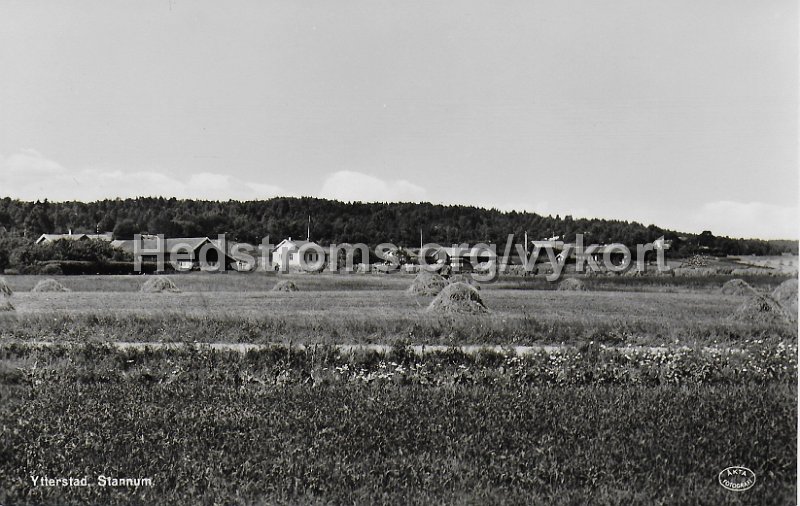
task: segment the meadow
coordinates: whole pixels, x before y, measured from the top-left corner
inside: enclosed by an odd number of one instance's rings
[[[72,293],[31,293],[38,276],[8,276],[16,312],[0,314],[0,504],[609,504],[789,504],[796,498],[797,327],[788,323],[740,321],[730,318],[747,297],[719,293],[729,276],[686,278],[586,278],[587,291],[562,291],[538,278],[507,278],[480,287],[489,315],[441,315],[425,311],[431,299],[406,293],[410,276],[271,275],[173,275],[181,293],[140,293],[141,276],[58,278]],[[152,487],[34,487],[31,476],[152,478]],[[520,357],[487,351],[465,354],[454,347],[474,344],[557,344],[560,353],[543,351]],[[275,343],[246,353],[198,347],[118,349],[113,343]],[[754,470],[759,482],[747,492],[729,492],[717,484],[717,472],[738,464]],[[388,354],[337,349],[339,344],[379,343],[391,346]],[[786,278],[759,275],[748,280],[759,292],[768,292]],[[439,343],[455,348],[417,355],[408,346]],[[301,290],[289,293],[270,291],[278,279],[292,279]]]
[[[413,275],[397,272],[389,274],[339,274],[326,272],[318,274],[305,274],[301,273],[279,274],[272,272],[242,273],[229,271],[222,273],[182,273],[170,275],[184,292],[268,292],[280,279],[289,279],[296,283],[302,291],[383,290],[404,290],[411,282]],[[595,291],[656,292],[715,291],[726,281],[733,277],[729,275],[716,274],[691,277],[649,276],[636,277],[618,276],[584,277],[584,281],[590,289]],[[76,276],[55,275],[47,277],[57,280],[72,290],[78,292],[137,292],[148,275],[82,275]],[[483,290],[556,290],[559,284],[546,281],[544,276],[504,276],[493,282],[481,284]],[[755,274],[735,276],[764,291],[770,290],[792,275],[771,275]],[[38,275],[14,275],[4,278],[17,293],[30,291],[44,276]]]
[[[543,344],[578,344],[591,341],[617,345],[703,345],[742,346],[753,340],[797,340],[795,325],[735,321],[730,318],[746,297],[719,293],[724,278],[586,278],[587,292],[557,291],[557,285],[540,278],[507,278],[481,285],[481,295],[491,313],[484,316],[430,314],[426,309],[432,298],[407,293],[410,275],[358,275],[192,274],[172,277],[182,293],[138,293],[144,276],[83,276],[58,278],[72,293],[32,293],[27,291],[38,281],[36,276],[14,276],[7,279],[14,291],[15,316],[0,319],[4,337],[25,340],[85,341],[232,342],[354,343],[467,345],[484,344],[520,345]],[[751,279],[751,285],[766,293],[786,278],[765,276]],[[290,279],[299,286],[299,292],[287,293],[270,291],[278,279]]]

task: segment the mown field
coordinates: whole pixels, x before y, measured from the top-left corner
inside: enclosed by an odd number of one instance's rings
[[[587,291],[566,293],[539,279],[509,278],[480,287],[490,314],[479,316],[429,314],[425,309],[431,298],[406,294],[410,276],[289,276],[301,289],[291,294],[270,291],[281,275],[174,275],[181,293],[138,293],[143,277],[62,277],[70,293],[30,293],[37,276],[8,276],[17,310],[0,316],[0,504],[709,504],[793,504],[796,498],[797,328],[791,324],[736,321],[730,317],[747,297],[721,294],[718,288],[731,277],[669,278],[587,278]],[[465,354],[454,350],[416,355],[405,346],[419,344],[469,345],[476,344],[560,345],[559,352],[517,357],[488,352]],[[30,476],[91,478],[102,476],[153,479],[153,487],[33,487]],[[114,342],[307,344],[303,350],[279,345],[245,353],[188,348],[116,348]],[[728,492],[716,482],[720,470],[738,464],[754,470],[759,481],[747,492]],[[333,344],[379,343],[394,346],[388,356],[366,351],[346,353]],[[768,292],[786,278],[761,275],[747,281],[760,292]]]
[[[229,272],[215,274],[194,272],[170,275],[184,292],[258,292],[269,291],[281,279],[291,279],[302,291],[383,290],[402,290],[409,286],[414,276],[398,272],[390,274],[338,274],[326,272],[321,274],[278,274],[271,272],[243,273]],[[706,275],[693,277],[648,276],[638,277],[614,276],[582,277],[584,281],[591,290],[636,292],[651,291],[659,292],[716,291],[726,281],[733,278],[729,275]],[[46,277],[58,280],[73,291],[84,292],[137,292],[144,281],[153,275],[92,275],[66,276],[14,275],[5,277],[6,282],[17,292],[28,292],[41,280]],[[527,277],[503,276],[494,282],[481,284],[483,290],[556,290],[559,284],[549,282],[541,275]],[[760,289],[769,290],[792,276],[754,274],[737,277]]]
[[[451,316],[429,313],[425,310],[432,298],[407,294],[410,276],[340,275],[200,275],[173,276],[182,293],[149,294],[137,292],[143,277],[65,277],[60,279],[73,293],[33,293],[29,291],[38,279],[30,275],[6,278],[15,291],[16,315],[0,319],[4,337],[24,340],[246,342],[429,344],[579,344],[590,341],[619,345],[705,345],[742,346],[754,340],[796,340],[797,332],[795,325],[736,321],[730,318],[747,297],[719,294],[719,287],[728,279],[634,278],[586,278],[588,292],[559,291],[542,279],[506,279],[481,286],[481,294],[491,313],[485,316]],[[756,288],[766,293],[786,278],[762,276],[751,280]],[[270,291],[276,280],[289,278],[299,286],[300,292],[280,293]]]

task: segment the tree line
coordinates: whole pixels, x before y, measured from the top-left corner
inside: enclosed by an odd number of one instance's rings
[[[130,238],[136,233],[164,234],[168,237],[214,236],[224,233],[230,241],[257,243],[268,235],[274,244],[284,237],[305,238],[310,227],[311,239],[325,245],[336,243],[364,243],[372,247],[385,242],[409,248],[418,246],[420,242],[445,244],[486,242],[504,245],[508,234],[515,234],[515,242],[521,242],[526,231],[530,240],[559,236],[570,242],[579,233],[584,233],[584,244],[622,243],[630,247],[654,241],[661,236],[673,241],[671,256],[683,256],[704,252],[721,255],[772,255],[787,252],[797,253],[798,241],[773,241],[719,237],[710,232],[689,234],[629,221],[539,215],[535,213],[424,203],[350,203],[307,197],[297,198],[281,197],[256,201],[210,201],[157,198],[120,199],[91,202],[74,202],[22,201],[8,198],[0,199],[0,243],[23,238],[30,242],[43,233],[65,232],[86,233],[113,231],[116,238]]]

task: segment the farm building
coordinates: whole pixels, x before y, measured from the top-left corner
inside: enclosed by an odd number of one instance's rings
[[[596,246],[590,251],[590,246],[585,247],[584,258],[589,259],[602,264],[607,253],[611,262],[615,265],[619,265],[623,260],[625,256],[624,252],[620,248],[621,245],[615,245],[602,245]],[[564,262],[566,257],[567,260],[576,260],[577,253],[574,244],[567,244],[570,248],[568,252],[564,251],[558,254],[556,258],[560,262]]]
[[[564,249],[565,245],[564,241],[552,239],[538,241],[533,239],[530,243],[534,248],[538,247],[543,250],[549,248],[555,251],[561,251]]]
[[[112,232],[107,232],[100,234],[86,234],[80,233],[76,234],[71,231],[65,234],[43,234],[36,239],[35,244],[50,243],[60,240],[72,240],[76,241],[91,240],[101,240],[110,242],[113,238]]]
[[[159,244],[160,239],[156,236],[149,235],[140,237],[140,242],[137,249],[134,240],[113,240],[110,245],[135,255],[138,248],[142,262],[157,262],[159,250],[164,251],[164,261],[173,265],[178,270],[196,270],[201,268],[201,260],[205,261],[204,267],[214,269],[223,268],[232,260],[224,250],[225,246],[207,237],[179,238],[163,238],[163,243]],[[221,267],[220,262],[225,262]]]
[[[491,261],[493,255],[489,252],[485,250],[472,249],[463,247],[442,247],[428,253],[426,256],[429,264],[431,258],[435,258],[433,263],[438,263],[446,265],[454,272],[471,272],[475,270],[478,265]]]
[[[272,263],[275,269],[286,272],[293,270],[309,270],[310,267],[320,267],[311,270],[321,270],[326,258],[324,249],[315,242],[308,240],[294,240],[290,237],[281,241],[272,251]]]
[[[232,268],[240,272],[249,272],[258,268],[259,264],[259,259],[258,255],[261,248],[245,243],[240,243],[232,246],[239,247],[254,258],[243,258],[233,253],[233,248],[230,252],[232,258],[231,265]]]

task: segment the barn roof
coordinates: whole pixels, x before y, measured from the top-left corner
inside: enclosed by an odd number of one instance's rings
[[[177,248],[188,249],[192,251],[196,251],[206,243],[210,243],[218,248],[220,247],[217,243],[211,240],[207,237],[191,237],[187,238],[164,238],[164,251],[169,252]],[[113,240],[110,245],[131,253],[134,253],[134,240]],[[141,238],[141,249],[148,250],[155,250],[158,246],[158,238]]]
[[[317,244],[313,241],[294,239],[289,238],[283,240],[275,246],[274,251],[280,247],[285,244],[289,244],[290,246],[298,249],[307,244]]]
[[[81,233],[75,234],[42,234],[35,242],[38,244],[44,242],[53,242],[59,240],[82,240],[86,239],[111,241],[112,237],[112,233],[108,232],[103,234],[85,234]]]

